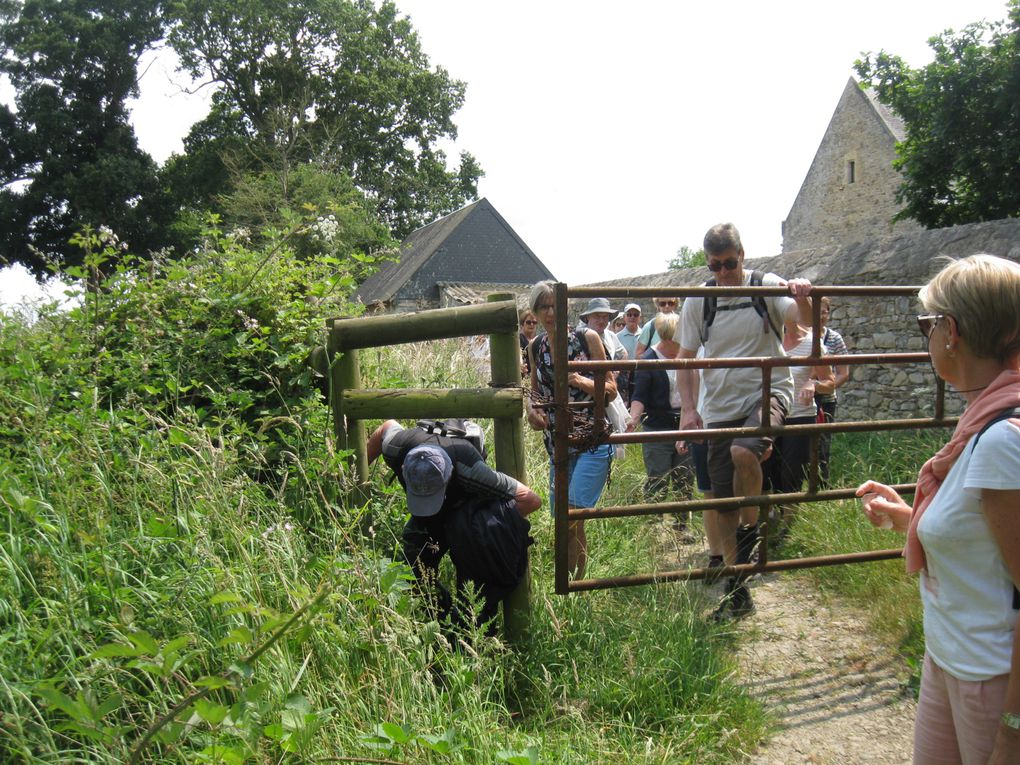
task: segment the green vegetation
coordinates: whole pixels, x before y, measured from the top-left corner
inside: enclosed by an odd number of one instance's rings
[[[906,574],[903,561],[898,560],[819,568],[805,572],[820,588],[855,601],[871,615],[876,631],[897,646],[916,677],[924,649],[920,602],[917,577]],[[913,483],[922,464],[945,442],[947,435],[943,430],[854,434],[839,434],[834,437],[832,472],[834,486],[853,487],[869,478],[888,483]],[[904,540],[901,534],[874,529],[861,512],[858,501],[842,501],[805,507],[798,515],[784,550],[784,557],[823,555],[902,547]]]
[[[878,100],[894,109],[905,122],[906,139],[898,145],[896,165],[904,177],[896,199],[904,206],[897,217],[914,219],[930,229],[1017,216],[1020,212],[1020,170],[1015,159],[1020,151],[1020,65],[1020,0],[1007,1],[1008,20],[970,24],[958,32],[950,30],[928,39],[935,58],[931,63],[913,70],[899,57],[883,51],[868,54],[854,65],[865,86],[873,87]]]
[[[138,0],[126,5],[108,0],[12,0],[0,3],[0,78],[13,88],[14,104],[0,106],[0,263],[19,262],[40,277],[54,267],[80,265],[82,252],[68,242],[83,225],[112,227],[138,257],[166,249],[180,255],[196,246],[208,212],[220,214],[227,229],[248,228],[256,238],[267,228],[288,229],[288,218],[311,206],[350,225],[342,231],[348,244],[365,253],[382,249],[390,233],[397,238],[475,199],[482,168],[467,151],[453,168],[439,144],[458,135],[453,117],[464,102],[465,85],[428,59],[409,20],[389,0],[307,0],[298,4],[225,0]],[[182,85],[212,91],[210,112],[184,137],[184,150],[159,166],[138,144],[130,119],[130,99],[137,96],[143,58],[171,49],[180,62]],[[318,250],[308,241],[298,254]]]
[[[352,313],[346,299],[353,276],[340,262],[293,258],[294,239],[283,235],[256,250],[208,225],[201,248],[183,260],[135,262],[107,232],[82,234],[77,303],[67,312],[42,307],[34,320],[0,315],[0,661],[0,761],[36,763],[320,762],[583,763],[729,763],[761,737],[768,722],[731,676],[730,637],[703,622],[697,587],[646,587],[560,598],[551,593],[551,520],[544,509],[535,514],[533,636],[519,651],[481,634],[464,635],[451,647],[437,624],[423,621],[404,565],[395,562],[405,511],[402,493],[378,470],[374,496],[364,508],[344,505],[345,458],[331,447],[329,415],[304,362],[327,317]],[[365,383],[444,385],[481,378],[463,342],[364,353]],[[592,575],[641,571],[661,564],[656,522],[591,523]],[[634,448],[614,474],[611,503],[621,501],[644,477]],[[529,474],[543,495],[547,465],[537,434],[529,434]]]

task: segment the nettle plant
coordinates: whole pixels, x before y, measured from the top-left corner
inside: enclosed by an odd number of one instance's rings
[[[251,451],[252,473],[261,479],[279,479],[287,464],[328,431],[325,410],[306,361],[313,347],[321,342],[326,317],[355,314],[359,309],[348,300],[356,278],[376,257],[357,253],[300,258],[292,245],[321,225],[320,216],[296,221],[285,230],[267,231],[258,250],[248,246],[245,232],[224,233],[213,215],[202,232],[202,248],[177,259],[161,251],[143,259],[128,254],[110,231],[85,231],[73,239],[85,252],[83,265],[66,269],[65,274],[77,280],[80,301],[68,316],[69,331],[78,332],[85,390],[71,392],[75,396],[86,396],[96,407],[140,409],[169,420],[186,417]]]

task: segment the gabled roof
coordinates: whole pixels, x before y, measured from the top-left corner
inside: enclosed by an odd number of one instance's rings
[[[848,87],[853,85],[866,97],[881,120],[896,142],[901,142],[906,138],[905,121],[891,109],[879,101],[875,92],[872,88],[862,88],[852,76]]]
[[[377,273],[368,278],[358,290],[358,296],[364,304],[391,301],[398,292],[429,260],[444,244],[454,231],[474,213],[483,211],[490,213],[511,239],[518,244],[526,257],[531,259],[543,273],[551,275],[538,258],[495,209],[487,199],[483,198],[414,231],[402,243],[397,260],[384,264]]]
[[[396,260],[386,263],[359,287],[358,296],[364,304],[368,305],[375,302],[385,302],[391,299],[398,290],[428,259],[474,208],[484,200],[479,200],[412,232],[403,242]]]

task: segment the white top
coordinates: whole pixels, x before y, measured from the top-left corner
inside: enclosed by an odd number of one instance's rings
[[[813,394],[808,403],[802,403],[797,394],[810,380],[813,368],[809,366],[790,367],[793,380],[794,397],[788,413],[789,418],[814,416],[818,413]],[[794,348],[787,353],[791,356],[810,356],[813,337],[812,331],[808,330],[805,335]]]
[[[1009,672],[1017,610],[1012,609],[1013,584],[982,511],[980,489],[1020,490],[1020,430],[1005,420],[994,425],[982,435],[975,449],[972,438],[956,461],[919,523],[918,533],[926,555],[927,573],[922,572],[920,589],[924,611],[924,627],[927,649],[934,662],[955,678],[967,681],[981,681]]]
[[[602,334],[603,340],[608,352],[607,358],[613,360],[620,360],[626,352],[626,348],[617,336],[617,334],[613,332],[607,327]]]
[[[748,307],[738,310],[717,310],[706,341],[702,334],[703,312],[703,297],[690,297],[685,300],[681,312],[679,345],[691,353],[703,346],[705,358],[769,357],[786,355],[781,342],[772,329],[763,325],[764,320],[751,305],[749,296],[717,298],[717,307],[747,302]],[[704,405],[699,412],[705,424],[738,419],[747,415],[761,402],[761,369],[755,368],[703,369],[702,383],[705,392]],[[789,368],[775,367],[772,374],[771,390],[789,409],[793,391],[793,383]],[[790,296],[770,296],[765,298],[773,324],[782,333],[785,314],[794,301]],[[763,277],[763,286],[779,286],[782,280],[776,274],[766,273]],[[745,269],[742,284],[748,285],[751,272]]]

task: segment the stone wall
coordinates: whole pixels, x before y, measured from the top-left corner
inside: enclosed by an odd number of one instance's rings
[[[813,247],[871,240],[881,236],[919,231],[921,226],[912,221],[891,222],[899,207],[894,195],[902,180],[894,166],[896,138],[886,119],[896,119],[879,110],[884,108],[872,100],[851,77],[844,91],[795,201],[783,225],[783,253]]]
[[[886,237],[879,240],[840,247],[818,248],[746,261],[745,267],[770,271],[789,278],[802,276],[819,285],[892,285],[923,286],[942,266],[937,255],[960,257],[982,252],[998,255],[1020,262],[1020,218],[997,221]],[[840,391],[840,419],[864,420],[932,416],[934,400],[934,375],[928,363],[909,365],[864,365],[851,368],[851,379]],[[920,310],[917,298],[834,297],[830,325],[844,336],[852,353],[899,352],[926,351],[926,347],[915,320]],[[704,267],[600,283],[605,286],[664,287],[663,292],[669,295],[669,287],[702,285],[710,273]],[[947,391],[947,412],[956,414],[960,410],[961,397]],[[585,301],[575,300],[571,306],[575,315]],[[651,299],[641,299],[646,310],[651,310]],[[622,305],[627,299],[617,298],[612,303]],[[646,320],[655,314],[645,313]]]

